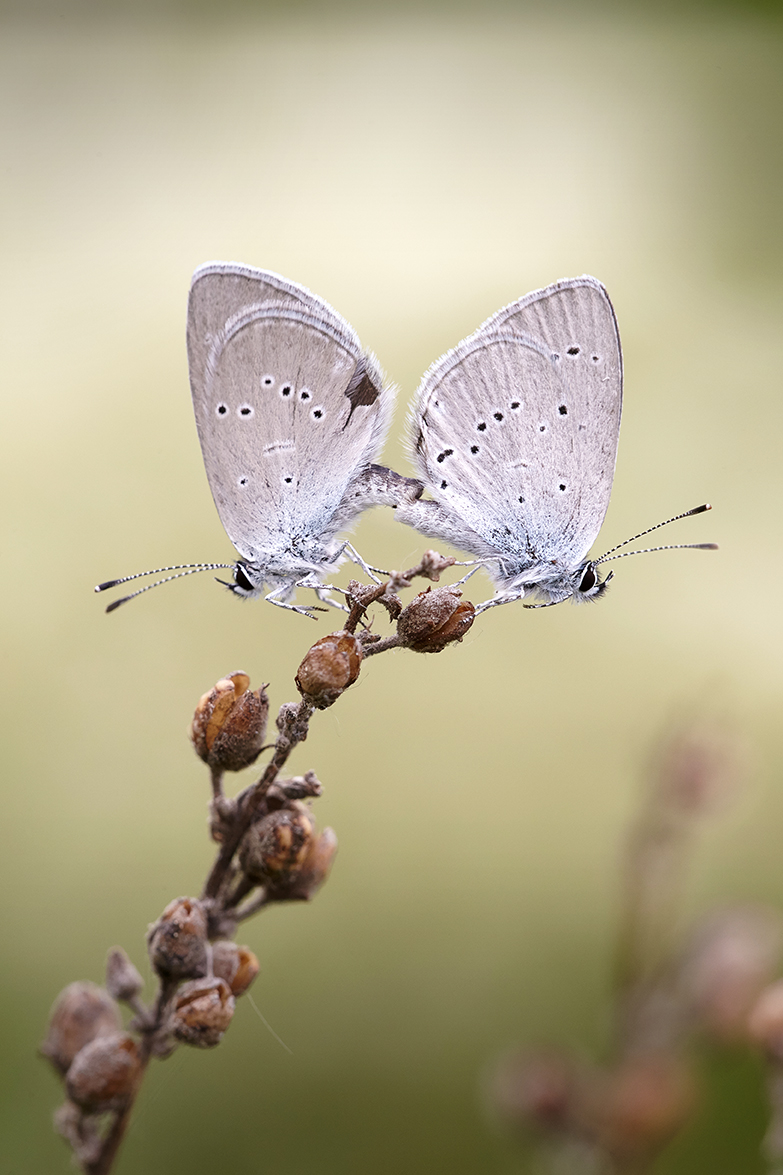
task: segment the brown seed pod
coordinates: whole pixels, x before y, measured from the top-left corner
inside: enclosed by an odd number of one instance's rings
[[[120,1032],[96,1038],[82,1048],[75,1058],[67,1074],[66,1085],[69,1098],[87,1111],[94,1112],[120,1108],[133,1092],[142,1072],[142,1065],[136,1041],[127,1033]]]
[[[249,690],[250,678],[244,672],[238,671],[226,676],[200,699],[190,727],[190,738],[198,755],[214,770],[238,771],[252,764],[257,758],[264,744],[269,708],[267,695],[263,686],[256,691]]]
[[[314,835],[314,822],[309,810],[301,801],[292,801],[289,807],[271,813],[250,828],[243,839],[239,851],[240,862],[246,875],[259,883],[281,883],[294,876],[303,864]]]
[[[299,870],[286,890],[286,897],[290,900],[311,900],[329,875],[338,846],[337,838],[333,829],[327,827],[317,837],[313,837],[308,848]]]
[[[246,946],[240,946],[229,940],[221,940],[212,944],[213,960],[213,972],[215,977],[222,978],[229,986],[234,997],[238,997],[246,992],[257,976],[260,968],[255,954]]]
[[[207,970],[207,917],[203,905],[195,898],[183,897],[175,900],[167,906],[158,921],[150,926],[147,940],[149,957],[158,974],[172,978],[187,978],[204,976]]]
[[[47,1036],[40,1050],[63,1075],[67,1072],[76,1055],[91,1041],[100,1036],[116,1033],[123,1026],[118,1006],[105,989],[87,981],[79,981],[70,984],[59,994],[51,1012]]]
[[[425,653],[438,653],[451,643],[461,641],[473,623],[475,616],[475,606],[469,601],[461,601],[461,592],[454,587],[444,587],[419,593],[403,610],[397,623],[397,633],[400,643],[414,651]]]
[[[301,662],[295,678],[296,685],[301,694],[318,709],[324,709],[333,704],[342,693],[358,679],[362,658],[361,644],[354,635],[342,630],[323,637],[312,646]]]
[[[235,1001],[228,984],[222,978],[214,977],[189,982],[180,987],[171,1016],[169,1027],[174,1037],[180,1041],[195,1047],[205,1048],[214,1047],[220,1042],[232,1019],[235,1007]]]
[[[585,1095],[585,1126],[593,1128],[602,1147],[621,1161],[627,1162],[634,1157],[653,1153],[666,1143],[688,1120],[696,1105],[696,1092],[692,1076],[685,1062],[676,1056],[656,1054],[630,1057],[606,1074],[596,1076],[595,1085]]]

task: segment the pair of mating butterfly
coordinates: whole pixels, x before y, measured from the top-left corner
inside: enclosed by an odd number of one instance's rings
[[[374,463],[389,427],[395,391],[347,322],[325,301],[274,273],[217,262],[198,268],[191,283],[187,335],[191,390],[206,472],[220,518],[241,558],[234,564],[205,563],[157,569],[187,574],[226,567],[234,572],[230,590],[245,598],[262,594],[272,603],[308,614],[308,610],[288,603],[297,586],[310,587],[330,603],[324,583],[345,552],[362,562],[339,534],[368,506],[390,505],[401,521],[474,555],[489,571],[497,590],[478,610],[535,593],[548,604],[599,597],[611,577],[601,581],[597,569],[626,543],[593,560],[587,558],[608,507],[614,473],[622,403],[622,356],[614,311],[603,284],[588,276],[560,281],[504,307],[431,367],[422,380],[411,416],[411,447],[421,480],[408,479]],[[109,610],[158,584],[151,584],[109,605]],[[138,577],[131,576],[98,585],[97,592]],[[709,509],[705,504],[676,518]],[[682,544],[708,550],[713,544]]]

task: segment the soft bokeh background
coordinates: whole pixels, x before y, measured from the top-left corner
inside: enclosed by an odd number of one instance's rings
[[[369,663],[356,687],[317,721],[291,766],[316,769],[326,788],[316,816],[336,828],[342,845],[332,880],[310,907],[273,909],[242,934],[263,961],[254,998],[290,1056],[243,1001],[224,1045],[211,1055],[182,1050],[151,1073],[117,1172],[254,1171],[284,1175],[525,1172],[528,1161],[485,1119],[478,1090],[481,1067],[509,1042],[548,1037],[599,1051],[605,1038],[621,837],[637,801],[645,755],[660,731],[684,710],[726,714],[754,747],[748,789],[703,837],[690,884],[694,912],[734,896],[783,903],[781,758],[781,319],[782,29],[773,6],[530,5],[173,7],[13,4],[2,12],[2,428],[4,722],[2,1039],[4,1052],[0,1171],[69,1171],[68,1153],[49,1126],[59,1087],[35,1051],[54,994],[73,978],[101,979],[106,948],[121,942],[143,968],[143,931],[173,896],[197,891],[212,855],[204,826],[208,782],[184,735],[195,700],[221,674],[242,666],[280,703],[294,698],[293,671],[321,624],[226,596],[207,575],[159,590],[108,618],[91,589],[97,580],[161,564],[232,557],[203,474],[188,388],[183,325],[190,272],[207,259],[235,260],[276,270],[309,286],[343,312],[409,398],[424,368],[502,304],[560,277],[592,272],[606,283],[618,312],[626,363],[626,399],[615,491],[599,547],[708,498],[714,513],[672,527],[670,541],[719,541],[720,554],[668,553],[620,563],[610,596],[598,607],[492,611],[442,657],[393,654]],[[710,1064],[702,1116],[658,1163],[660,1173],[761,1171],[757,1150],[764,1121],[758,1069],[728,1054]],[[408,565],[427,543],[380,511],[360,523],[356,545],[380,564]],[[401,403],[385,458],[406,472]]]

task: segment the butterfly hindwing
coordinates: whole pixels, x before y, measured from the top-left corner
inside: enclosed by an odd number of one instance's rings
[[[429,489],[446,512],[459,518],[500,553],[509,556],[509,570],[554,560],[560,565],[576,566],[595,540],[608,504],[615,463],[621,401],[621,358],[614,314],[603,287],[593,278],[562,282],[529,295],[494,315],[476,332],[437,362],[423,379],[414,413],[414,444],[419,470]]]
[[[244,558],[258,561],[308,540],[332,536],[334,515],[352,479],[372,461],[383,441],[392,398],[372,357],[363,353],[352,328],[321,299],[273,274],[231,266],[207,266],[195,272],[189,305],[188,344],[194,407],[208,479],[222,522],[231,540]]]

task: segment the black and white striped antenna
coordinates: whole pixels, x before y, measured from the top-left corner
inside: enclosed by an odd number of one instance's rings
[[[713,550],[718,549],[717,544],[712,543],[692,544],[672,544],[643,549],[616,555],[615,553],[625,546],[677,520],[711,510],[711,505],[707,503],[681,513],[642,531],[612,548],[602,556],[591,563],[594,568],[604,563],[632,555],[672,549],[692,549]]]
[[[132,581],[152,575],[159,575],[169,572],[176,572],[143,587],[109,604],[106,609],[107,613],[112,612],[123,604],[151,589],[179,578],[200,572],[221,569],[233,569],[236,564],[214,563],[196,563],[185,565],[175,565],[138,573],[104,582],[96,586],[94,590],[98,593]]]

